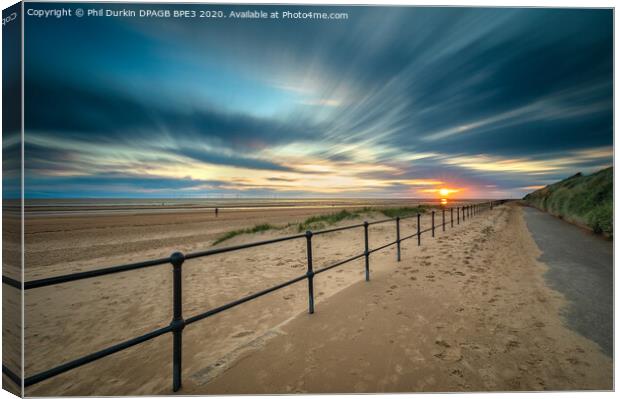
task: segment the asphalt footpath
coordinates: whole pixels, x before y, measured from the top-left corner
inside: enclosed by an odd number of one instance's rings
[[[565,295],[570,303],[564,312],[568,327],[599,344],[605,354],[613,358],[613,242],[534,208],[524,207],[524,213],[527,226],[539,248],[543,253],[539,260],[549,266],[549,271],[544,275],[549,286]]]

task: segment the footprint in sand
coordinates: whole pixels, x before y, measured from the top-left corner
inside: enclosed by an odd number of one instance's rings
[[[506,353],[514,349],[519,347],[520,345],[519,341],[512,339],[507,342],[504,352]]]
[[[235,338],[239,338],[247,336],[253,334],[254,331],[248,330],[244,331],[242,331],[238,333],[233,335],[232,337]]]
[[[456,377],[463,378],[463,374],[462,370],[458,369],[454,369],[453,371],[452,369],[451,375]]]

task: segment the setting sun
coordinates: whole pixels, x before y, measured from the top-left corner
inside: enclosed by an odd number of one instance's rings
[[[442,197],[446,197],[451,194],[454,193],[458,192],[460,190],[447,188],[443,187],[445,188],[441,188],[437,190],[438,194]]]

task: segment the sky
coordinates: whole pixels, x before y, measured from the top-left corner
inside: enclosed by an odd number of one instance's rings
[[[27,198],[136,197],[176,198],[189,197],[410,197],[423,198],[436,197],[440,188],[454,189],[453,198],[515,198],[578,172],[590,173],[613,164],[612,10],[475,8],[209,6],[211,10],[319,11],[348,13],[347,20],[114,18],[110,17],[58,18],[25,17],[25,182]],[[137,9],[144,6],[104,4],[105,8]],[[201,6],[183,5],[185,9],[199,10]]]

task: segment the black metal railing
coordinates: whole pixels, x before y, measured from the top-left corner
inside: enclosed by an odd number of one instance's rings
[[[22,283],[4,275],[1,282],[11,287],[27,290],[134,270],[167,264],[172,264],[173,282],[173,316],[170,324],[150,332],[38,373],[26,378],[22,381],[18,375],[3,364],[2,371],[7,377],[18,385],[27,387],[113,354],[169,333],[173,336],[173,358],[172,387],[175,392],[180,389],[182,378],[182,344],[183,330],[187,326],[254,299],[307,279],[308,289],[308,311],[311,315],[315,311],[314,300],[314,276],[363,257],[365,261],[365,280],[370,281],[370,255],[393,245],[397,247],[397,261],[401,261],[401,242],[417,236],[417,242],[420,246],[422,234],[431,231],[435,237],[435,209],[431,214],[431,227],[421,231],[420,214],[404,217],[392,218],[323,230],[282,237],[273,239],[185,254],[176,251],[170,257],[70,274],[34,280]],[[198,258],[287,241],[305,238],[307,250],[307,272],[303,275],[188,318],[184,320],[182,308],[182,266],[186,260]],[[312,237],[361,227],[364,229],[364,252],[318,269],[314,269],[312,251]],[[446,225],[446,209],[450,210],[450,226],[454,228],[454,214],[456,209],[456,219],[457,225],[469,218],[504,202],[505,201],[493,201],[462,206],[441,209],[442,217],[441,227],[444,232]],[[369,248],[369,226],[395,221],[396,240],[373,249]],[[400,233],[401,220],[417,218],[417,232],[402,238]]]

